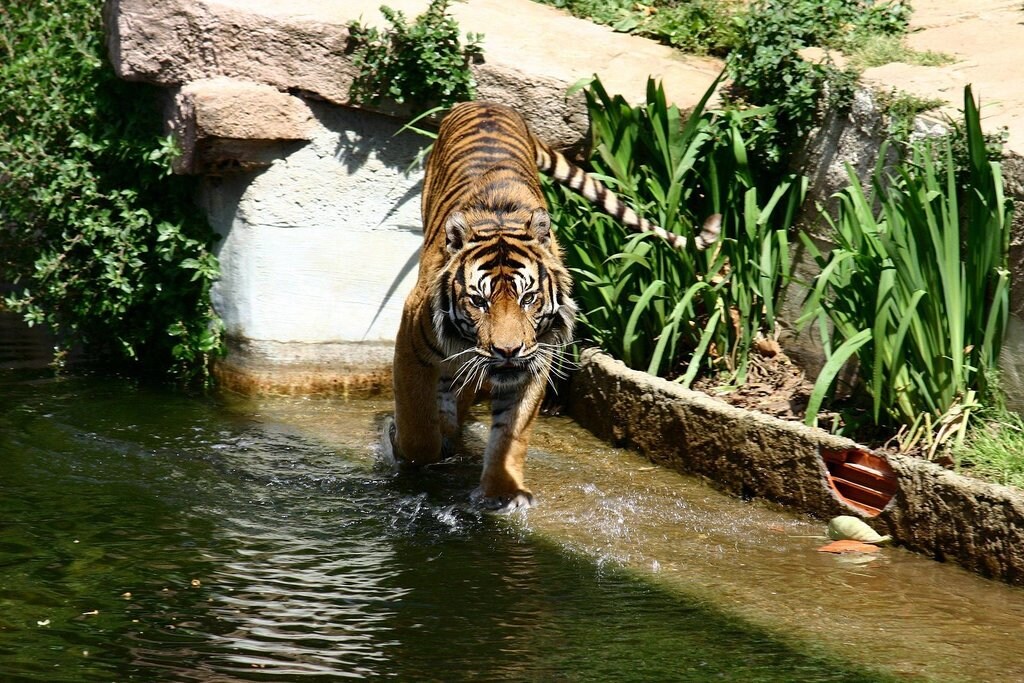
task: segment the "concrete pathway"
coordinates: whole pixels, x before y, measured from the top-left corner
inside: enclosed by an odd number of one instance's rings
[[[1024,154],[1024,78],[1021,74],[1021,63],[1024,59],[1024,5],[1018,0],[914,0],[910,34],[907,39],[908,45],[917,50],[930,50],[952,55],[957,61],[944,66],[922,66],[894,63],[867,70],[864,75],[865,83],[887,90],[893,88],[923,97],[943,99],[949,105],[942,110],[953,116],[962,108],[964,85],[972,84],[975,97],[981,100],[982,125],[987,132],[1005,126],[1009,132],[1008,150]]]

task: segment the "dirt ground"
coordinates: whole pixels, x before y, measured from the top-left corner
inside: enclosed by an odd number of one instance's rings
[[[922,97],[942,99],[949,104],[942,112],[953,115],[962,107],[964,86],[971,84],[975,97],[980,98],[983,128],[990,132],[1004,126],[1009,133],[1008,150],[1024,155],[1024,81],[1019,67],[1024,56],[1024,4],[1019,0],[912,0],[911,32],[906,41],[912,49],[936,51],[953,56],[956,61],[943,66],[921,66],[893,63],[869,69],[863,75],[863,82],[885,90],[893,88]]]
[[[723,389],[711,378],[697,379],[692,388],[737,407],[759,412],[782,419],[802,421],[813,385],[811,380],[782,353],[769,358],[754,353],[751,357],[746,384],[736,388]]]

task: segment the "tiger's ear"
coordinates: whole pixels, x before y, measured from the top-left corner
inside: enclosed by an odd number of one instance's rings
[[[448,218],[445,224],[446,238],[446,246],[448,251],[453,254],[458,252],[463,248],[469,228],[464,214],[460,211],[454,211]]]
[[[550,239],[550,217],[547,211],[542,209],[535,209],[530,219],[529,226],[532,230],[537,240],[546,245]]]

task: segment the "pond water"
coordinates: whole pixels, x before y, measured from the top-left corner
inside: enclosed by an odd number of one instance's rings
[[[390,408],[387,402],[189,396],[93,376],[58,378],[13,359],[12,344],[0,344],[0,681],[286,681],[387,676],[399,680],[619,681],[664,680],[827,681],[1024,679],[1019,647],[1024,617],[1024,593],[891,547],[866,564],[816,552],[824,524],[723,496],[696,480],[654,468],[633,454],[605,446],[564,418],[542,419],[527,472],[541,505],[525,514],[497,517],[479,514],[465,502],[479,469],[469,456],[416,474],[396,474],[378,465],[377,425]],[[470,424],[466,451],[481,443],[484,426]]]

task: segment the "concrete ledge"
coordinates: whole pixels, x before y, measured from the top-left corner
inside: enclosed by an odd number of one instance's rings
[[[341,396],[347,398],[391,396],[393,343],[351,342],[312,344],[302,344],[290,342],[257,341],[234,338],[228,340],[228,355],[216,363],[213,372],[221,388],[248,395],[262,395]]]
[[[625,364],[595,350],[585,351],[570,390],[570,414],[583,426],[614,444],[636,448],[653,462],[685,473],[703,476],[728,493],[739,496],[764,498],[825,519],[838,514],[860,514],[840,500],[827,483],[827,471],[820,454],[822,449],[861,449],[855,442],[802,425],[742,410],[662,379],[626,368]],[[973,480],[917,458],[894,455],[885,457],[896,475],[897,491],[888,505],[871,523],[879,531],[892,534],[899,544],[941,560],[953,560],[972,571],[1013,584],[1024,585],[1024,495],[1014,489]]]

